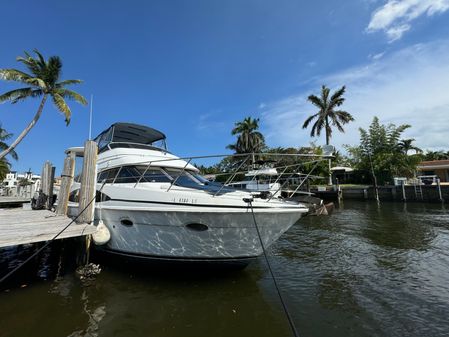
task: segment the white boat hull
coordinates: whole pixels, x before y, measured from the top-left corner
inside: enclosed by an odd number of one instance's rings
[[[101,208],[101,218],[111,233],[111,240],[102,248],[118,253],[148,257],[175,259],[195,259],[204,260],[253,258],[261,255],[263,251],[250,208],[225,209],[215,208],[201,208],[197,210],[177,208],[178,210],[155,209],[157,207],[135,207],[128,204],[123,206]],[[298,220],[302,214],[296,210],[273,211],[273,209],[255,209],[256,221],[265,249],[274,242]],[[192,224],[201,224],[200,229],[188,227]],[[96,220],[100,220],[100,211],[96,209]]]

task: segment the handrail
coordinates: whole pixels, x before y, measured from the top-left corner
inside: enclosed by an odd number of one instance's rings
[[[312,173],[319,163],[319,160],[315,165],[310,171],[309,173],[305,178],[298,186],[293,192],[291,195],[291,197],[295,194],[307,179],[308,176]]]
[[[192,159],[190,159],[183,168],[181,172],[171,183],[169,187],[166,192],[170,191],[170,190],[175,183],[176,183],[180,176],[184,173],[186,168],[189,164],[191,160]]]
[[[238,173],[234,173],[236,172],[232,173],[231,177],[227,179],[227,180],[213,196],[214,198],[226,185],[227,183],[228,185],[237,174]],[[247,156],[238,167],[236,171],[237,172],[243,165],[247,161],[250,156],[249,153]]]
[[[229,184],[233,181],[237,174],[246,172],[248,171],[240,171],[252,154],[236,154],[196,156],[186,157],[165,158],[133,162],[132,165],[140,165],[145,164],[146,166],[145,170],[141,173],[137,181],[134,185],[134,189],[143,180],[150,167],[156,163],[175,161],[182,161],[186,160],[181,172],[171,183],[167,190],[167,192],[175,185],[181,175],[186,171],[188,167],[194,159],[201,159],[223,157],[245,157],[234,171],[227,173],[218,173],[216,176],[225,174],[230,176],[227,179],[213,195],[213,197],[217,196]],[[275,167],[272,168],[284,168],[284,170],[279,174],[274,183],[275,184],[279,182],[286,173],[286,172],[289,167],[293,167],[294,170],[274,193],[270,197],[267,201],[268,202],[285,186],[292,177],[299,174],[296,168],[309,164],[316,163],[310,172],[306,175],[294,193],[298,190],[311,175],[312,171],[315,169],[319,162],[326,160],[330,156],[303,154],[293,154],[263,153],[263,155],[302,158],[317,158],[319,159]],[[125,165],[120,165],[120,166],[115,176],[111,181],[112,185],[115,183],[122,170]]]
[[[141,175],[138,180],[135,184],[133,188],[134,188],[139,184],[141,180],[144,176],[150,167],[152,163],[151,161],[150,161],[144,171]]]
[[[267,200],[268,203],[284,186],[288,181],[296,172],[293,172],[286,180],[276,191],[276,192],[271,195]],[[313,162],[317,162],[312,170],[317,166],[319,162],[323,161],[325,159],[320,159],[322,160],[312,161]],[[308,175],[307,175],[303,182],[307,179]],[[308,164],[306,163],[300,163],[303,165]],[[302,186],[302,183],[301,184]]]
[[[111,184],[111,185],[115,185],[114,184],[117,178],[123,167],[124,166],[120,166],[119,169],[116,174]]]

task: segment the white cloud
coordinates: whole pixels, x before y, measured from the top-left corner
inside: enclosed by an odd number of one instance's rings
[[[374,54],[370,54],[368,57],[372,60],[379,60],[381,58],[385,55],[385,52],[381,52],[381,53]]]
[[[449,0],[388,0],[386,4],[376,9],[373,14],[367,28],[367,32],[375,32],[380,30],[386,33],[390,42],[400,39],[405,32],[411,29],[410,23],[417,18],[423,15],[431,16],[435,14],[442,13],[449,9]]]
[[[340,87],[344,84],[347,86],[346,101],[343,108],[354,115],[356,121],[346,125],[346,134],[335,131],[332,142],[339,147],[343,144],[357,144],[359,140],[358,127],[367,128],[376,114],[383,123],[412,124],[405,137],[414,137],[417,141],[417,145],[425,149],[434,149],[447,148],[449,144],[449,67],[449,39],[425,44],[418,44],[369,62],[365,65],[349,69],[317,79],[305,91],[269,104],[262,113],[262,126],[267,136],[267,143],[273,146],[297,146],[307,144],[310,140],[309,131],[301,128],[303,121],[310,115],[315,112],[315,108],[306,99],[310,93],[319,93],[321,85],[325,84],[333,89]],[[324,143],[324,134],[317,142]]]

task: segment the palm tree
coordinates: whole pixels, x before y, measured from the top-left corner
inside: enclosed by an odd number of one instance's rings
[[[84,105],[88,105],[86,99],[76,92],[65,88],[68,85],[78,84],[83,82],[80,80],[68,80],[60,81],[62,62],[58,56],[52,56],[45,60],[41,53],[35,49],[36,58],[32,57],[29,53],[25,52],[25,57],[17,57],[17,61],[23,63],[30,73],[29,74],[16,69],[0,69],[0,79],[18,82],[26,85],[26,87],[10,91],[0,95],[0,102],[9,101],[14,104],[27,98],[42,97],[38,110],[33,119],[12,144],[5,150],[0,153],[0,159],[3,158],[15,148],[29,132],[39,119],[42,113],[46,101],[50,96],[56,108],[65,116],[66,125],[70,124],[71,111],[65,100],[66,99],[74,100]]]
[[[401,151],[405,154],[407,155],[409,151],[413,150],[417,154],[422,152],[422,149],[421,149],[411,144],[416,140],[412,138],[410,139],[404,139],[398,142],[398,146]]]
[[[1,183],[6,176],[6,175],[10,170],[10,164],[5,158],[1,158],[3,159],[0,159],[0,186],[1,184]]]
[[[250,117],[246,117],[243,121],[235,123],[235,126],[232,130],[232,135],[238,135],[236,144],[231,144],[226,147],[238,153],[252,153],[252,159],[254,165],[255,159],[254,154],[262,151],[265,146],[265,140],[263,135],[261,132],[257,131],[259,127],[259,119],[254,119]]]
[[[310,102],[320,110],[317,113],[307,118],[301,128],[306,129],[315,118],[316,120],[312,127],[310,135],[313,137],[318,136],[319,137],[324,127],[326,135],[326,145],[329,145],[332,134],[332,126],[336,126],[340,132],[344,132],[343,125],[348,123],[354,120],[353,116],[348,112],[341,110],[336,110],[336,108],[342,105],[345,99],[342,97],[345,92],[345,86],[334,92],[332,96],[329,97],[330,93],[330,89],[323,85],[321,89],[321,97],[312,94],[308,97],[308,101]]]
[[[235,127],[232,129],[232,135],[238,135],[236,144],[228,145],[228,148],[233,150],[237,153],[247,153],[260,152],[264,148],[265,144],[264,136],[258,131],[259,125],[259,119],[253,119],[250,117],[246,117],[243,121],[235,123]]]
[[[0,183],[5,178],[7,173],[10,171],[11,165],[7,159],[5,158],[1,158],[0,161]],[[13,136],[12,135],[12,134],[8,132],[3,128],[1,124],[0,125],[0,150],[4,150],[8,148],[8,145],[4,142]],[[13,159],[18,160],[18,156],[16,152],[13,150],[9,153]]]
[[[318,136],[319,137],[324,127],[326,138],[326,145],[329,145],[332,134],[332,126],[335,126],[340,132],[344,132],[343,125],[348,123],[354,120],[353,116],[349,113],[343,110],[337,110],[336,108],[340,107],[344,102],[345,98],[342,96],[345,92],[345,85],[336,91],[330,96],[330,89],[323,85],[321,89],[321,97],[312,94],[308,97],[308,101],[318,108],[318,112],[313,115],[308,117],[304,122],[302,128],[306,129],[312,121],[316,119],[316,120],[312,127],[310,135],[313,137]],[[329,185],[332,185],[331,170],[331,159],[329,159]]]

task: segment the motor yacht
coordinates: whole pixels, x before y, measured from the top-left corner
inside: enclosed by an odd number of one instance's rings
[[[308,208],[300,203],[274,199],[268,200],[255,197],[250,193],[217,183],[211,182],[204,178],[192,163],[192,158],[180,158],[169,152],[166,146],[166,137],[162,132],[146,126],[128,123],[115,123],[95,138],[99,149],[97,164],[97,193],[95,205],[94,222],[106,227],[108,234],[108,242],[101,242],[100,248],[109,252],[128,256],[152,259],[182,261],[237,262],[245,264],[258,256],[303,216],[308,212]],[[80,176],[75,172],[75,181],[72,186],[69,198],[69,215],[76,216],[78,211],[78,197],[80,186]],[[70,148],[67,152],[75,153],[79,161],[82,156],[83,148]]]

